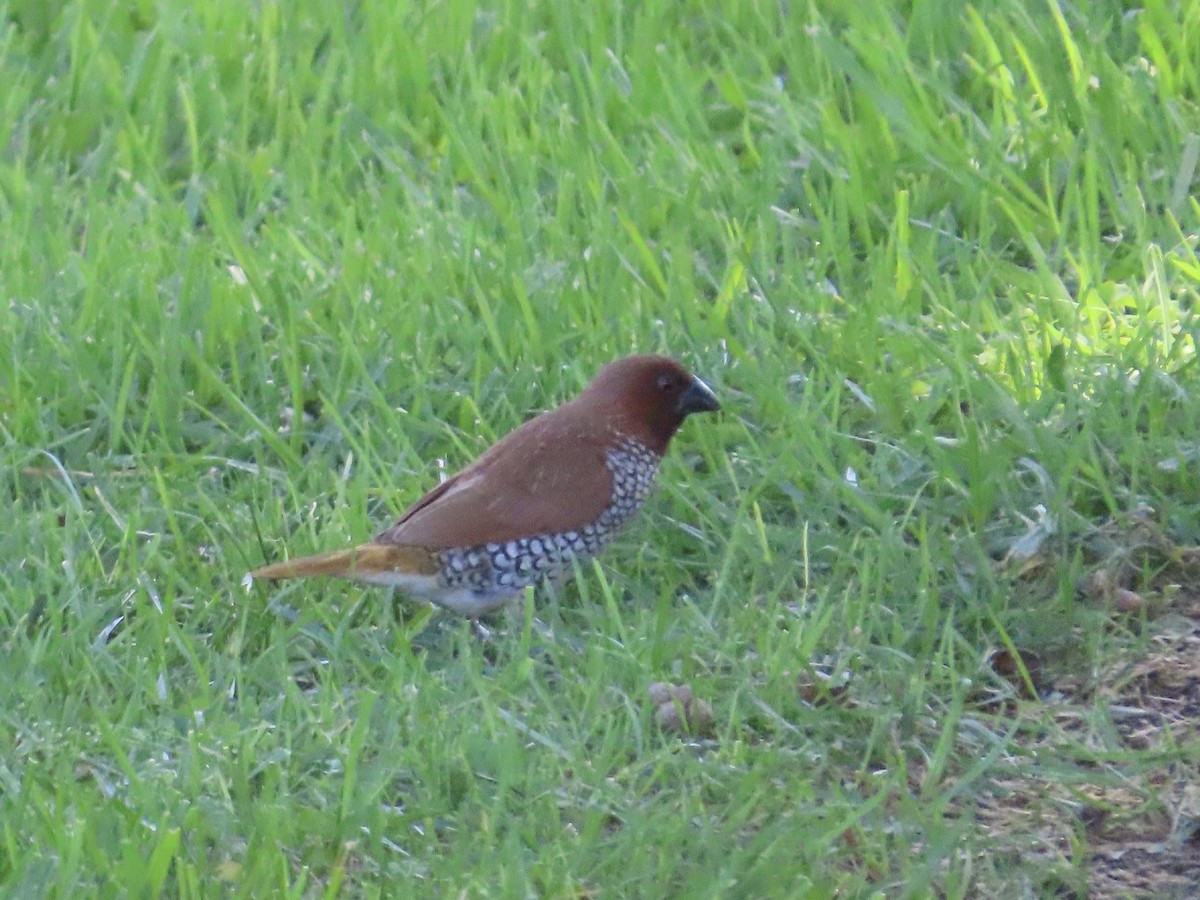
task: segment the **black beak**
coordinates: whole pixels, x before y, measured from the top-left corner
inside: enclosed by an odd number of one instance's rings
[[[720,405],[712,389],[699,378],[693,377],[692,382],[679,397],[676,408],[679,415],[683,417],[694,413],[720,410]]]

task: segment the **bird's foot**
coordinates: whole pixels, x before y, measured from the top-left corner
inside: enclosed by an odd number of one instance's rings
[[[489,644],[493,642],[494,638],[494,633],[477,618],[470,618],[470,624],[471,632],[481,644]]]

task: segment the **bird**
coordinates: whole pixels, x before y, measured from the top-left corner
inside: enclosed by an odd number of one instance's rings
[[[721,409],[711,387],[672,358],[655,355],[632,355],[608,363],[575,398],[522,424],[484,452],[474,461],[420,498],[393,524],[360,546],[280,562],[250,571],[244,581],[333,576],[397,588],[408,595],[477,620],[543,579],[556,580],[573,569],[575,563],[599,553],[644,505],[670,441],[688,415]]]

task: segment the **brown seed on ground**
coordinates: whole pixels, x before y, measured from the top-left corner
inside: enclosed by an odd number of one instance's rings
[[[650,685],[647,692],[650,699],[655,708],[655,719],[660,728],[669,733],[702,735],[711,734],[714,717],[713,710],[710,704],[704,700],[695,697],[690,686],[685,684],[677,686],[663,682],[657,682]]]

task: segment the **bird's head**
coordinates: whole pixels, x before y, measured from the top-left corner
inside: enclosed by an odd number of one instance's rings
[[[674,360],[662,356],[645,355],[626,357],[606,365],[578,398],[593,407],[598,414],[615,421],[622,432],[638,439],[660,454],[664,452],[671,438],[687,416],[693,413],[718,410],[720,405],[710,387]]]

